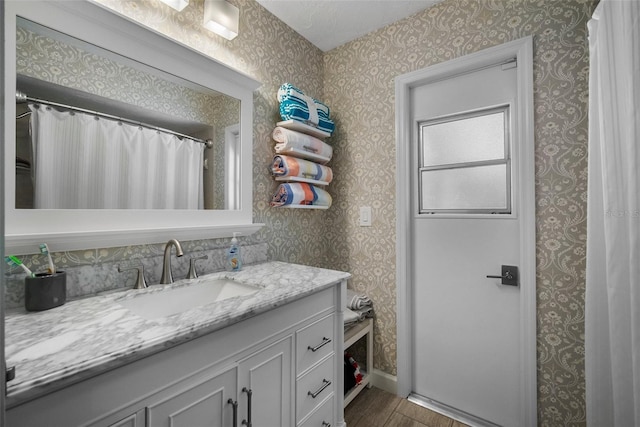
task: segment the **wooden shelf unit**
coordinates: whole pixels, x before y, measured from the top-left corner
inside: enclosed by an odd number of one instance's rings
[[[345,330],[344,335],[344,351],[362,338],[366,336],[367,341],[366,358],[366,364],[367,370],[371,371],[373,368],[373,318],[368,318],[354,325]],[[369,373],[365,372],[361,367],[361,372],[363,376],[362,382],[354,387],[345,394],[344,401],[344,408],[366,387],[371,388]]]

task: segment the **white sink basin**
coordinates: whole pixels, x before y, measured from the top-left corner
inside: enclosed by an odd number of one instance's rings
[[[151,293],[120,301],[118,303],[137,315],[144,318],[149,319],[164,317],[183,312],[200,306],[234,297],[249,295],[257,292],[260,288],[228,279],[208,280],[155,293]]]

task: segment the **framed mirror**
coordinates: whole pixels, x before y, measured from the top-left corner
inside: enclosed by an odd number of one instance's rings
[[[17,97],[6,96],[5,167],[6,252],[16,253],[33,252],[39,242],[47,241],[54,251],[161,242],[169,238],[212,238],[229,236],[233,230],[249,234],[261,226],[252,224],[252,169],[251,164],[253,91],[260,85],[255,80],[88,1],[77,2],[51,1],[6,3],[5,93]]]

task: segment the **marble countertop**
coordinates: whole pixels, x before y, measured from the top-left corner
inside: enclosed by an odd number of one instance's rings
[[[128,290],[68,302],[62,306],[42,312],[27,312],[23,310],[8,310],[5,320],[5,350],[8,367],[16,366],[16,378],[7,384],[7,406],[11,407],[95,375],[225,327],[329,287],[350,276],[348,273],[282,262],[269,262],[244,267],[242,271],[213,273],[196,279],[178,281],[171,285],[153,285],[143,290]],[[163,292],[173,288],[220,278],[227,278],[258,287],[258,291],[250,295],[231,298],[201,306],[168,316],[148,320],[136,315],[117,302],[151,293]]]

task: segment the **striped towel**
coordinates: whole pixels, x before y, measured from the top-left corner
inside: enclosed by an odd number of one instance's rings
[[[311,153],[326,158],[330,160],[333,153],[333,148],[329,145],[319,139],[309,135],[281,127],[276,127],[272,133],[272,137],[277,143],[275,146],[276,153],[293,155],[288,151],[295,150]]]
[[[335,125],[329,116],[330,112],[328,106],[314,98],[307,96],[301,91],[289,83],[285,83],[278,89],[278,100],[280,103],[280,113],[283,120],[296,120],[315,127],[331,134],[335,130]]]
[[[347,289],[347,307],[352,310],[359,310],[372,305],[371,299],[367,296],[363,294],[358,294],[354,291],[350,289]]]
[[[271,170],[272,175],[279,177],[298,177],[330,183],[333,177],[331,168],[309,161],[283,155],[276,155],[273,159]]]
[[[304,205],[331,206],[332,199],[327,191],[306,183],[284,183],[279,185],[272,198],[270,205],[275,207],[287,205]]]

